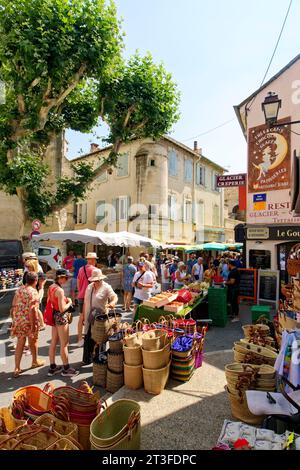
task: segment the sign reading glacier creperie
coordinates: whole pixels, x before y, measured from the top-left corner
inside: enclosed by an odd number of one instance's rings
[[[245,186],[246,184],[246,174],[240,174],[236,175],[229,175],[217,176],[217,187],[219,188],[230,187],[234,187]]]

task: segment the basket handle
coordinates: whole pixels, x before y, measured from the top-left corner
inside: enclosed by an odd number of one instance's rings
[[[44,392],[48,394],[52,395],[54,390],[54,386],[50,383],[48,383],[50,382],[46,383],[43,389],[43,393]]]
[[[134,327],[136,332],[138,331],[143,331],[143,324],[141,320],[139,320],[134,324],[133,325]],[[139,325],[141,325],[141,329],[139,330]]]

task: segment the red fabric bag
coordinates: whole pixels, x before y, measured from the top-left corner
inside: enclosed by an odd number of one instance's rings
[[[44,319],[44,323],[49,326],[55,326],[53,314],[53,307],[51,302],[48,298],[47,302],[43,315]]]
[[[55,326],[53,311],[53,304],[50,297],[50,290],[48,293],[47,303],[43,314],[44,319],[44,323],[48,326]],[[57,290],[55,289],[54,288],[53,293]]]
[[[178,292],[177,302],[181,302],[185,304],[187,304],[191,301],[193,297],[191,293],[191,292],[186,289],[183,289]]]

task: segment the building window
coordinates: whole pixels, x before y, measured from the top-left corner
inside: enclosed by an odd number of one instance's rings
[[[198,205],[197,216],[197,221],[200,227],[203,227],[205,223],[205,206],[203,201],[199,201]]]
[[[102,222],[105,218],[106,214],[105,213],[105,205],[106,205],[105,201],[100,201],[96,203],[96,223],[98,223]]]
[[[119,215],[118,219],[121,221],[127,221],[128,219],[128,197],[126,196],[124,197],[120,197],[119,200]]]
[[[168,198],[168,216],[169,220],[175,221],[177,219],[176,202],[176,196],[169,195]]]
[[[188,199],[184,198],[183,217],[183,222],[186,223],[191,224],[192,222],[192,201]]]
[[[215,226],[219,227],[220,225],[220,210],[218,205],[214,205],[213,208],[213,226]]]
[[[149,217],[154,218],[158,217],[159,207],[157,204],[150,204],[148,209],[148,213]]]
[[[220,192],[220,188],[217,187],[217,176],[218,176],[216,172],[212,171],[212,190],[215,191]]]
[[[75,206],[77,207],[76,218],[76,224],[86,224],[87,222],[87,204],[85,203],[79,203]]]
[[[150,160],[150,165],[151,167],[155,167],[155,160],[153,159]]]
[[[177,152],[174,150],[170,150],[172,151],[169,151],[168,161],[169,173],[170,176],[177,176],[178,159]]]
[[[185,181],[190,182],[192,182],[193,178],[193,162],[190,160],[185,160]]]
[[[117,169],[116,173],[117,177],[125,177],[129,175],[129,157],[127,153],[125,154],[120,154],[118,158]]]
[[[205,186],[205,167],[199,164],[197,164],[196,169],[196,184],[199,185]]]

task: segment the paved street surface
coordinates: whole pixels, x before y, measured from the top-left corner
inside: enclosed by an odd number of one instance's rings
[[[207,335],[205,350],[205,358],[203,367],[195,372],[191,380],[186,384],[170,381],[167,389],[160,396],[154,397],[141,390],[137,391],[131,391],[124,387],[112,397],[103,390],[99,388],[101,396],[107,400],[114,400],[121,397],[131,398],[140,402],[142,409],[142,448],[159,450],[180,448],[185,449],[209,449],[214,445],[219,435],[224,419],[231,419],[230,407],[224,390],[225,382],[224,365],[233,361],[232,347],[234,342],[243,336],[241,326],[250,322],[250,307],[244,304],[241,309],[242,323],[228,323],[227,328],[219,328],[211,327]],[[46,328],[40,335],[39,357],[46,362],[45,366],[34,370],[30,370],[31,356],[23,356],[22,368],[26,369],[18,379],[13,378],[14,362],[14,353],[7,329],[9,323],[3,319],[0,324],[0,406],[8,406],[15,390],[27,385],[44,385],[50,380],[47,376],[48,366],[48,351],[50,340],[50,328]],[[92,386],[92,366],[80,367],[80,375],[74,378],[68,378],[57,376],[52,382],[55,387],[67,384],[76,386],[81,380],[87,380]],[[76,332],[78,316],[76,315],[71,326],[70,349],[70,364],[79,368],[82,358],[82,348],[76,348],[77,337]],[[132,314],[124,314],[124,320],[132,320]],[[57,364],[61,362],[58,357]]]

